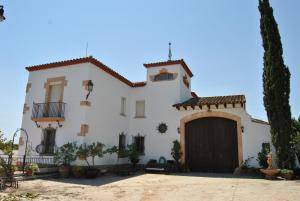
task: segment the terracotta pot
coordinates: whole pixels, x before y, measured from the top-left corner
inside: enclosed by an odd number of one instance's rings
[[[278,169],[260,169],[261,172],[265,174],[265,179],[272,180],[276,179],[278,174],[280,173],[280,170]]]
[[[80,171],[72,171],[73,176],[76,178],[80,178],[82,176],[82,172]]]
[[[100,169],[94,168],[88,168],[85,170],[85,174],[87,178],[96,178],[98,176],[99,170]]]
[[[31,170],[26,170],[26,176],[33,176],[33,171]]]
[[[59,172],[61,176],[65,178],[68,177],[69,177],[70,173],[70,166],[68,165],[63,165],[59,166]]]
[[[292,173],[281,173],[281,176],[287,180],[292,180],[294,178],[294,174]]]

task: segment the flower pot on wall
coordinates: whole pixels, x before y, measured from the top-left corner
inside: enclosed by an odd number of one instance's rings
[[[59,170],[60,176],[65,177],[63,178],[69,177],[70,173],[70,166],[68,165],[61,165],[60,167],[59,165]]]

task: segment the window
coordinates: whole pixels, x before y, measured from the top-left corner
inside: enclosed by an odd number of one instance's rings
[[[121,113],[119,113],[123,116],[127,115],[126,114],[126,99],[127,98],[123,97],[121,99]]]
[[[124,134],[120,134],[119,137],[119,150],[125,150],[126,146],[126,135]]]
[[[55,140],[55,138],[56,130],[51,128],[48,128],[43,130],[42,140],[41,144],[44,145],[44,150],[42,154],[49,155],[50,155],[54,154]]]
[[[134,139],[134,143],[137,149],[137,150],[140,154],[144,154],[145,149],[144,142],[145,137],[143,136],[135,136]]]
[[[173,80],[173,74],[171,73],[161,73],[157,75],[155,75],[154,80],[155,81],[169,80]]]
[[[187,77],[188,76],[185,76],[187,75],[183,76],[183,82],[186,86],[188,89],[190,84]]]
[[[118,146],[119,150],[118,157],[121,158],[123,157],[123,153],[126,148],[126,135],[122,133],[119,135],[119,148]]]
[[[140,101],[136,101],[136,118],[144,118],[145,116],[145,101],[143,100],[138,100]]]

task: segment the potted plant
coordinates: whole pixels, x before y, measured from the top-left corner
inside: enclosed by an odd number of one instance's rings
[[[293,170],[283,169],[281,169],[280,172],[281,176],[287,180],[292,180],[294,176],[294,174]]]
[[[90,145],[85,144],[87,143],[82,144],[78,149],[77,153],[76,153],[78,157],[85,160],[87,164],[88,167],[85,169],[85,173],[87,178],[95,178],[98,176],[99,170],[100,169],[95,168],[95,157],[98,156],[99,158],[103,157],[104,153],[103,148],[104,146],[105,145],[100,142],[96,142],[98,143],[93,143]],[[92,165],[90,165],[88,158],[91,157],[92,161]]]
[[[79,166],[75,165],[73,166],[72,167],[72,173],[74,177],[79,178],[81,177],[83,172],[81,167]]]
[[[32,176],[37,172],[39,172],[39,168],[37,164],[35,163],[28,163],[27,165],[26,163],[25,170],[27,176]]]
[[[54,159],[55,163],[59,165],[59,172],[62,177],[68,177],[70,174],[70,163],[76,160],[76,153],[77,147],[75,142],[71,143],[70,142],[66,144],[65,144],[58,149],[55,154]]]

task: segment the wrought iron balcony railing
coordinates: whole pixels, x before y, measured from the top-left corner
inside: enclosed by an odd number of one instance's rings
[[[39,119],[43,119],[48,118],[46,119],[51,119],[51,118],[55,120],[57,119],[61,119],[61,120],[65,118],[64,114],[65,110],[65,106],[66,104],[62,102],[49,102],[47,103],[33,103],[32,115],[32,119],[35,120]]]

